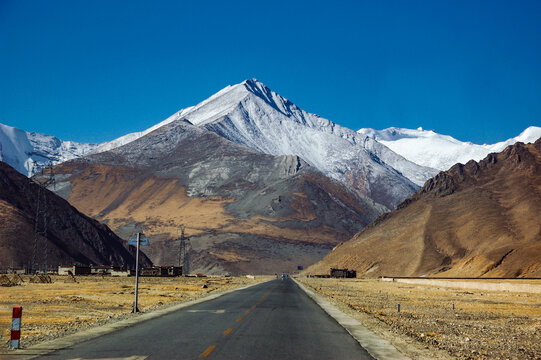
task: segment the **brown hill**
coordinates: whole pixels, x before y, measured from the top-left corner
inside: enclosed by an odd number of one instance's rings
[[[358,276],[419,276],[426,275],[448,277],[541,277],[541,139],[533,144],[518,143],[497,154],[491,154],[478,163],[470,160],[466,165],[459,164],[429,180],[421,189],[392,212],[383,215],[349,241],[340,245],[321,261],[308,269],[310,273],[328,273],[330,267],[346,267],[358,270]]]
[[[192,270],[196,272],[223,273],[270,272],[293,270],[299,265],[309,265],[319,260],[335,245],[351,237],[386,209],[348,189],[344,185],[323,175],[296,156],[276,156],[264,154],[235,143],[207,130],[196,127],[185,121],[175,121],[131,143],[111,151],[68,162],[55,167],[58,186],[56,191],[80,210],[108,225],[123,238],[129,236],[136,225],[142,225],[152,245],[143,249],[155,264],[178,264],[180,227],[184,225],[191,242]]]
[[[15,267],[32,267],[33,257],[38,267],[35,269],[43,269],[47,258],[48,268],[53,268],[61,264],[68,264],[77,263],[84,264],[125,266],[134,264],[134,256],[122,245],[123,241],[106,226],[80,213],[66,201],[47,189],[42,189],[40,207],[47,207],[46,219],[47,223],[47,229],[46,236],[39,236],[37,240],[37,249],[34,253],[35,234],[34,230],[37,211],[37,202],[40,186],[5,163],[0,162],[0,268]],[[145,258],[141,263],[149,265],[149,261]],[[41,221],[39,229],[44,229]],[[39,218],[43,219],[42,212]],[[44,255],[47,247],[47,256]]]

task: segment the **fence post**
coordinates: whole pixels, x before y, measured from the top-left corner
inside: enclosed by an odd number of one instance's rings
[[[20,345],[20,334],[22,311],[22,307],[20,306],[14,306],[13,309],[12,321],[11,332],[11,337],[10,348],[13,349],[18,349]]]

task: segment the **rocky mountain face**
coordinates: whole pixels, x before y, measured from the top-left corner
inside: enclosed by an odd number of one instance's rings
[[[296,155],[328,176],[342,182],[351,189],[358,192],[391,209],[411,194],[429,178],[436,174],[437,170],[417,165],[407,160],[371,138],[347,129],[317,115],[304,111],[287,99],[274,92],[263,84],[254,79],[227,87],[195,106],[183,109],[164,121],[142,132],[129,134],[97,148],[95,152],[109,150],[138,138],[173,121],[186,120],[199,127],[204,128],[232,141],[265,154],[276,155]]]
[[[376,130],[368,128],[358,130],[358,133],[369,137],[388,147],[405,158],[420,165],[430,167],[442,171],[447,170],[456,163],[460,163],[464,164],[471,160],[479,161],[485,157],[490,153],[503,151],[508,146],[517,142],[532,143],[541,137],[541,127],[531,126],[524,130],[520,135],[498,143],[481,145],[468,142],[462,142],[450,136],[439,134],[432,130],[425,130],[421,128],[415,129],[408,129],[392,127],[382,130]]]
[[[470,161],[464,165],[459,164],[429,180],[425,186],[391,212],[383,215],[349,241],[340,245],[320,262],[308,270],[313,273],[327,273],[330,267],[345,267],[357,269],[359,276],[409,276],[496,277],[541,277],[541,170],[541,138],[532,144],[515,143],[500,153],[490,154],[480,162]]]
[[[329,178],[296,155],[268,155],[230,141],[212,132],[183,120],[175,120],[121,147],[54,166],[57,185],[56,191],[80,210],[106,224],[123,237],[129,236],[135,226],[142,225],[151,245],[144,250],[154,263],[166,265],[179,263],[180,226],[185,226],[191,243],[190,253],[193,272],[220,273],[267,273],[293,270],[299,265],[308,265],[320,259],[335,245],[346,240],[385,211],[385,207]]]
[[[0,124],[0,160],[8,164],[24,175],[31,176],[51,164],[54,165],[67,160],[79,157],[91,152],[98,144],[79,143],[71,141],[63,141],[53,136],[32,132],[28,132],[12,127],[6,125]]]
[[[64,264],[71,264],[75,263],[100,265],[135,266],[134,256],[124,246],[124,242],[107,227],[84,215],[75,209],[66,201],[52,192],[45,189],[40,190],[40,186],[5,163],[0,161],[0,268],[31,266],[34,259],[41,270],[44,266],[46,260],[49,268]],[[36,215],[39,216],[38,230],[43,233],[46,228],[46,234],[37,238],[37,249],[34,253]],[[147,258],[143,257],[142,264],[150,264]],[[38,206],[42,209],[47,209],[46,213],[38,210]],[[45,228],[44,221],[48,224]]]

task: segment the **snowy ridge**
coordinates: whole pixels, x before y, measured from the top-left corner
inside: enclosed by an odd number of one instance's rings
[[[63,141],[53,136],[31,132],[27,132],[20,129],[2,124],[0,124],[0,160],[7,163],[21,173],[27,176],[31,176],[51,163],[54,165],[74,158],[84,156],[97,147],[98,144],[81,143],[69,141]]]
[[[256,80],[252,79],[226,88],[194,107],[178,112],[168,119],[187,120],[194,125],[206,128],[230,140],[264,153],[275,155],[297,155],[327,175],[342,182],[363,193],[376,198],[380,202],[391,208],[408,196],[438,171],[423,167],[408,161],[376,141],[319,116],[305,111]]]
[[[352,130],[338,125],[329,120],[302,110],[290,101],[271,90],[259,81],[252,79],[225,88],[195,106],[181,110],[159,124],[140,133],[133,133],[101,146],[95,152],[102,151],[134,140],[166,124],[176,121],[184,120],[214,132],[230,140],[266,154],[279,155],[297,155],[327,175],[342,182],[366,195],[374,197],[390,209],[412,193],[429,178],[438,172],[434,169],[424,167],[407,160],[371,138],[359,134]]]
[[[541,127],[531,126],[524,130],[519,136],[494,144],[488,144],[480,145],[469,142],[462,142],[450,136],[439,134],[431,130],[425,130],[421,128],[415,129],[408,129],[391,127],[383,130],[377,130],[366,128],[358,130],[359,134],[365,135],[385,145],[392,150],[407,159],[420,165],[442,170],[446,170],[457,163],[465,163],[471,160],[479,161],[492,152],[501,152],[508,146],[520,141],[526,143],[534,142],[541,137]]]

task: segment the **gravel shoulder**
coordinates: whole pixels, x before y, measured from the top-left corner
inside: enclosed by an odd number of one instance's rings
[[[334,305],[342,311],[356,319],[373,332],[390,342],[401,352],[414,359],[541,359],[541,299],[538,294],[503,291],[492,291],[454,288],[392,282],[385,282],[375,279],[336,279],[300,278],[303,284],[323,295]],[[400,303],[400,313],[396,310]]]

